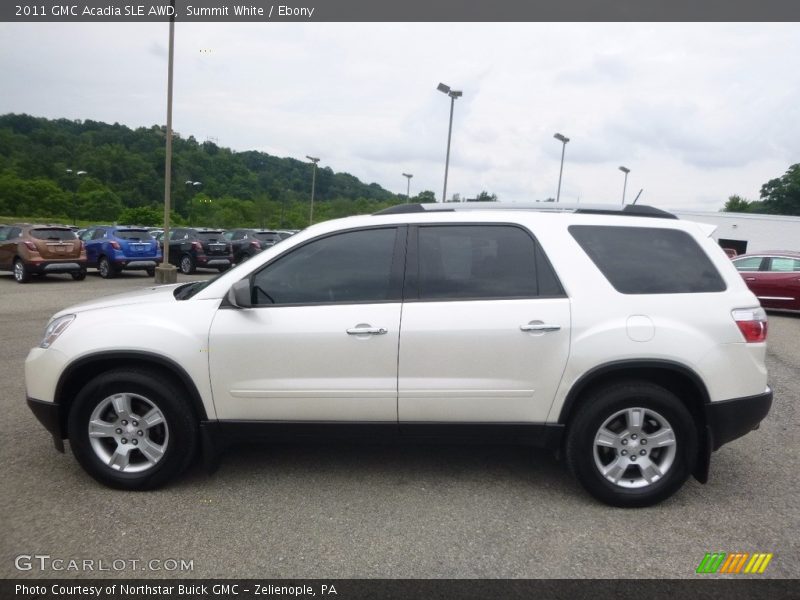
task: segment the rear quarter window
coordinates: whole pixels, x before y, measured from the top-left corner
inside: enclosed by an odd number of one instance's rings
[[[568,228],[573,237],[615,289],[624,294],[655,294],[723,292],[726,288],[725,283],[714,265],[693,237],[681,230],[649,227],[599,226],[573,225]]]

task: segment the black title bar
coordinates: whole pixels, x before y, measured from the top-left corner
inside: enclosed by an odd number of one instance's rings
[[[312,0],[305,2],[280,2],[269,0],[175,0],[172,7],[170,0],[84,0],[78,2],[67,0],[4,0],[0,5],[0,21],[11,22],[151,22],[168,21],[173,15],[176,21],[200,22],[570,22],[749,22],[800,21],[800,3],[795,0],[449,0]]]

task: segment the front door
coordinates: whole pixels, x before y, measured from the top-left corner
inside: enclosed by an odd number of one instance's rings
[[[212,323],[209,344],[209,362],[216,412],[220,420],[397,422],[397,360],[401,307],[400,299],[406,228],[386,227],[348,231],[315,239],[278,256],[250,277],[254,308],[244,309],[220,307]]]

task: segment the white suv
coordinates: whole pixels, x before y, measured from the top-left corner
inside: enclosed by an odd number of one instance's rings
[[[322,437],[480,440],[548,447],[561,453],[583,486],[598,499],[617,506],[648,506],[673,494],[691,474],[706,481],[711,451],[757,427],[772,406],[765,365],[767,317],[721,248],[710,237],[710,228],[643,205],[620,208],[495,205],[475,211],[449,205],[404,205],[378,214],[331,221],[313,226],[210,281],[152,288],[86,303],[57,313],[26,361],[26,389],[30,408],[52,433],[60,451],[65,437],[82,466],[101,483],[124,489],[153,488],[177,476],[201,450],[207,467],[214,468],[218,452],[231,442],[247,439],[284,440]]]

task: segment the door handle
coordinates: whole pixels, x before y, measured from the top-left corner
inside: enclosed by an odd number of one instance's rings
[[[757,279],[754,277],[746,277],[745,280],[748,281],[754,281]]]
[[[387,333],[387,330],[384,328],[376,328],[368,326],[356,326],[356,327],[347,329],[346,332],[349,335],[383,335]]]
[[[543,333],[556,331],[560,330],[561,326],[555,325],[547,324],[540,321],[532,321],[531,323],[524,325],[520,325],[520,330],[524,332],[539,332]]]

